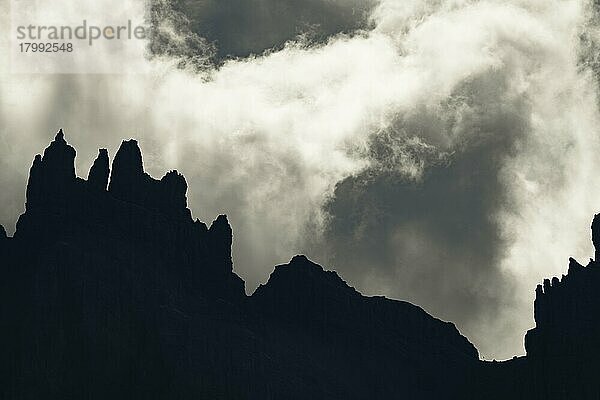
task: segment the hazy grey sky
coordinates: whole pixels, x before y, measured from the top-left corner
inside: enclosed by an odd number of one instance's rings
[[[595,50],[600,30],[590,2],[582,0],[516,0],[504,1],[416,0],[288,0],[157,1],[151,9],[131,0],[131,12],[151,12],[161,34],[150,45],[154,53],[144,74],[69,74],[39,75],[11,74],[4,58],[0,64],[0,221],[10,233],[23,206],[27,172],[34,155],[45,147],[58,127],[63,127],[68,141],[78,150],[77,171],[85,177],[98,148],[107,146],[112,157],[122,138],[139,138],[147,170],[156,177],[175,167],[186,176],[189,186],[188,200],[195,217],[211,222],[218,213],[227,212],[234,229],[235,270],[246,280],[248,293],[267,278],[273,267],[301,251],[338,272],[362,292],[410,300],[440,318],[453,321],[486,358],[507,358],[523,352],[523,335],[532,325],[533,289],[542,278],[565,272],[569,255],[584,259],[592,255],[588,226],[600,207],[600,152]],[[8,46],[9,13],[0,14],[3,37],[0,46]],[[0,0],[3,11],[8,9],[8,0]]]

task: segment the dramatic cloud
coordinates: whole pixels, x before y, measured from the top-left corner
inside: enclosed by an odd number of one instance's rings
[[[387,2],[376,13],[381,19],[377,29],[401,36],[400,45],[407,50],[405,60],[416,55],[430,62],[418,70],[456,79],[441,99],[436,99],[435,80],[424,91],[433,96],[398,113],[392,125],[374,138],[368,154],[371,167],[342,181],[326,206],[331,218],[321,249],[324,259],[370,293],[385,293],[420,303],[435,314],[457,322],[465,333],[476,341],[484,356],[505,358],[522,348],[522,333],[530,326],[534,284],[545,276],[563,273],[568,255],[589,256],[589,220],[598,206],[589,196],[598,192],[598,183],[592,172],[599,167],[599,159],[592,155],[598,150],[596,97],[587,71],[577,64],[576,32],[584,14],[580,3],[562,3],[561,13],[552,5],[528,2],[513,5],[481,2],[472,4],[444,3],[403,4]],[[471,64],[481,66],[466,73],[463,69]]]
[[[508,75],[496,70],[481,74],[456,88],[448,100],[433,108],[421,107],[398,118],[393,129],[374,136],[370,148],[370,167],[359,174],[345,179],[337,185],[335,195],[326,206],[331,217],[325,236],[323,253],[330,263],[343,271],[346,276],[373,294],[383,292],[394,297],[401,297],[420,304],[436,314],[457,322],[470,337],[492,334],[485,328],[500,329],[492,320],[508,306],[514,306],[512,280],[498,268],[507,246],[495,216],[499,209],[511,209],[515,206],[506,192],[501,172],[507,158],[516,152],[515,143],[526,135],[529,127],[523,116],[531,111],[527,102],[509,91]],[[512,337],[509,329],[501,334]],[[438,145],[426,144],[424,140],[434,142]],[[450,141],[443,144],[442,137]]]
[[[171,25],[182,31],[188,31],[187,37],[200,37],[213,47],[217,60],[234,57],[245,57],[252,54],[261,54],[265,51],[283,47],[286,42],[302,36],[314,42],[323,42],[330,36],[341,33],[348,33],[367,26],[370,12],[376,4],[376,0],[209,0],[203,1],[181,0],[152,0],[152,9],[163,19],[154,21],[158,25],[164,22],[164,17],[168,16]],[[154,45],[157,53],[172,53],[171,49],[162,46],[167,38],[163,37]],[[201,46],[204,52],[211,51],[205,47]]]
[[[132,0],[131,9],[146,15],[160,29],[149,45],[153,55],[144,74],[114,75],[9,75],[6,63],[0,76],[0,222],[11,229],[22,205],[27,170],[34,154],[44,147],[57,127],[64,127],[70,142],[78,149],[78,175],[85,176],[98,147],[108,147],[112,155],[122,138],[139,137],[148,170],[155,175],[176,167],[188,177],[190,206],[195,215],[208,222],[218,213],[227,212],[234,226],[235,267],[251,290],[270,273],[274,264],[287,260],[294,252],[308,252],[339,271],[362,291],[411,300],[441,318],[455,321],[486,357],[506,358],[522,351],[522,335],[532,324],[533,291],[538,280],[565,270],[567,257],[592,255],[587,230],[600,193],[597,86],[593,77],[598,27],[591,5],[582,0],[444,1],[323,1],[286,2],[282,1],[153,2],[150,10]]]

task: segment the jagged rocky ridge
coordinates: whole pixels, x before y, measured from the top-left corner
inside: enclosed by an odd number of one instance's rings
[[[108,151],[101,149],[85,180],[75,176],[75,153],[60,130],[48,148],[34,159],[28,183],[26,208],[11,239],[0,225],[0,319],[4,350],[0,355],[0,399],[103,399],[107,398],[148,399],[406,399],[553,398],[598,398],[598,383],[590,383],[598,355],[598,282],[600,274],[596,261],[584,268],[573,260],[567,276],[538,288],[535,306],[536,327],[526,335],[527,356],[502,363],[479,362],[476,348],[450,323],[435,319],[414,304],[377,297],[365,297],[349,286],[334,272],[325,270],[302,255],[294,257],[289,264],[277,266],[267,282],[247,297],[242,280],[234,273],[231,254],[232,230],[225,215],[218,216],[210,227],[191,217],[186,198],[187,185],[183,176],[173,170],[158,181],[144,172],[141,152],[135,140],[123,141],[111,165]],[[594,244],[600,243],[600,224],[594,219]]]
[[[520,357],[501,363],[484,363],[478,372],[479,384],[467,390],[479,393],[487,399],[600,399],[600,382],[598,378],[600,369],[600,214],[596,214],[592,223],[592,240],[595,247],[595,259],[591,259],[585,267],[572,258],[569,259],[568,272],[560,278],[544,279],[543,285],[537,285],[534,309],[535,327],[527,332],[525,339],[526,357]]]

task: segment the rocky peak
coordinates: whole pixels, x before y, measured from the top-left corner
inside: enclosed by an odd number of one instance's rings
[[[115,156],[113,163],[113,172],[117,176],[122,173],[126,175],[140,175],[144,173],[142,154],[139,146],[137,140],[133,139],[121,141],[122,142]]]
[[[232,270],[232,228],[226,215],[219,215],[209,227],[190,218],[186,205],[187,181],[175,170],[157,181],[144,172],[141,150],[135,140],[123,141],[109,171],[109,152],[101,149],[86,181],[76,178],[71,168],[75,154],[60,132],[46,151],[35,158],[31,172],[27,211],[20,217],[15,236],[6,242],[4,230],[0,229],[0,264],[13,276],[2,280],[2,308],[9,352],[0,353],[1,365],[15,365],[7,369],[8,385],[0,386],[0,398],[57,398],[165,398],[326,398],[339,399],[454,398],[449,391],[460,387],[464,374],[477,364],[477,350],[450,324],[436,319],[409,303],[361,295],[332,271],[328,271],[302,254],[275,268],[268,282],[247,298],[243,282]],[[108,193],[92,189],[105,189],[111,174]],[[30,211],[29,201],[39,208]]]
[[[0,241],[7,239],[7,236],[5,228],[1,225],[0,226]]]
[[[19,217],[15,234],[16,242],[42,243],[50,248],[56,244],[75,243],[86,249],[102,246],[115,259],[130,253],[131,248],[144,248],[144,253],[132,261],[126,256],[122,263],[131,267],[159,271],[164,275],[183,276],[190,292],[239,300],[245,296],[243,281],[234,273],[231,251],[233,233],[226,216],[218,216],[209,230],[203,222],[192,220],[186,197],[187,185],[185,178],[175,170],[168,172],[159,181],[144,172],[142,153],[136,140],[123,141],[113,159],[111,169],[108,151],[101,148],[89,172],[87,181],[76,177],[74,171],[75,150],[66,143],[64,135],[61,130],[43,154],[35,157],[31,170],[27,192],[27,211]]]
[[[323,269],[321,266],[309,260],[305,255],[301,254],[293,256],[289,263],[290,268],[291,267],[300,267],[304,266],[310,268],[315,268],[322,271]]]
[[[277,266],[265,285],[261,285],[251,297],[252,304],[263,313],[277,321],[283,321],[295,331],[302,329],[312,337],[327,341],[329,348],[337,348],[340,338],[351,343],[362,353],[361,345],[368,343],[375,348],[386,348],[397,356],[391,356],[395,363],[404,357],[411,361],[406,364],[417,369],[420,362],[439,365],[450,360],[469,363],[477,360],[478,354],[473,345],[457,331],[454,325],[433,318],[420,308],[406,302],[392,300],[381,297],[365,297],[350,286],[333,271],[327,271],[303,255],[297,255],[291,259],[289,263]],[[368,357],[369,349],[364,356]]]
[[[141,151],[136,140],[132,139],[128,141],[123,141],[114,158],[112,166],[112,172],[110,180],[109,190],[114,196],[125,200],[134,201],[139,199],[142,195],[140,186],[142,185],[145,177],[142,158]]]
[[[285,276],[285,280],[289,278],[296,280],[297,284],[303,281],[311,285],[315,284],[328,286],[330,290],[338,290],[349,291],[355,294],[359,294],[355,290],[348,285],[335,271],[325,271],[322,266],[310,260],[304,255],[300,254],[293,257],[288,264],[280,265],[276,267],[274,272],[276,281],[280,276]]]
[[[74,163],[76,152],[74,148],[67,144],[66,140],[64,138],[64,134],[62,129],[60,129],[57,134],[53,142],[45,149],[42,161],[49,174],[59,180],[73,180],[75,177],[75,170]]]
[[[110,170],[109,165],[109,157],[107,149],[99,149],[98,155],[89,171],[88,176],[88,184],[92,187],[103,191],[107,189],[109,177]]]
[[[160,181],[162,189],[162,199],[164,203],[163,206],[168,209],[185,209],[187,206],[187,201],[186,194],[188,186],[184,176],[179,173],[175,170],[174,170],[167,173]]]
[[[260,285],[252,297],[260,303],[283,304],[294,303],[301,301],[306,306],[314,302],[318,304],[322,302],[322,296],[332,299],[347,298],[354,298],[361,295],[350,286],[333,271],[325,271],[323,267],[311,261],[304,255],[295,255],[289,263],[276,266],[265,285]]]
[[[43,157],[39,154],[35,156],[31,169],[27,189],[27,208],[35,207],[43,202],[44,198],[51,201],[49,203],[66,200],[65,194],[69,185],[75,181],[75,168],[74,163],[76,152],[74,148],[67,144],[62,129],[60,129],[55,138],[44,151]]]
[[[218,266],[219,270],[226,272],[232,271],[233,265],[231,253],[231,249],[233,238],[233,232],[226,215],[219,215],[213,222],[208,230],[208,244],[213,263]]]
[[[544,279],[543,284],[537,286],[534,307],[535,328],[528,332],[525,339],[525,345],[528,355],[535,357],[541,354],[567,354],[576,353],[586,346],[590,348],[594,347],[594,338],[600,334],[600,325],[596,321],[596,317],[600,311],[600,294],[597,289],[600,285],[600,214],[596,214],[591,225],[593,243],[596,249],[596,260],[590,260],[589,264],[585,267],[574,259],[569,257],[568,273],[560,278]]]
[[[221,214],[214,220],[209,229],[209,233],[213,235],[218,236],[222,238],[226,241],[231,241],[232,239],[233,232],[228,220],[227,216],[225,214]]]
[[[132,139],[128,141],[123,141],[113,160],[111,177],[108,191],[113,196],[119,199],[161,212],[166,215],[181,218],[191,219],[191,214],[187,207],[187,184],[184,177],[175,170],[168,173],[160,180],[156,180],[144,171],[141,151],[136,140]]]

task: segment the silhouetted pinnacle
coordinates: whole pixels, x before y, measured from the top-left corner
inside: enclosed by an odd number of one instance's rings
[[[4,227],[1,224],[0,227],[0,241],[6,239],[7,237],[6,231]]]
[[[161,179],[162,191],[162,199],[164,203],[163,206],[168,209],[178,210],[187,208],[187,200],[186,196],[187,188],[187,183],[183,175],[180,174],[175,170],[169,172]]]
[[[214,220],[209,229],[209,233],[210,232],[217,234],[222,234],[228,236],[232,236],[232,230],[228,220],[227,215],[221,214]]]
[[[156,180],[144,171],[141,151],[136,140],[123,141],[113,160],[110,181],[108,190],[114,197],[152,209],[175,218],[191,219],[191,213],[187,207],[187,184],[184,177],[176,171],[170,171],[160,180]]]
[[[93,241],[111,240],[111,250],[129,251],[124,242],[134,243],[151,248],[139,260],[144,259],[145,265],[166,260],[186,272],[186,282],[196,290],[202,287],[206,295],[241,298],[245,296],[243,281],[233,273],[233,265],[231,255],[232,231],[225,215],[218,217],[209,230],[204,223],[192,220],[186,197],[187,183],[183,175],[174,170],[167,173],[159,180],[153,178],[144,171],[141,151],[136,140],[123,141],[113,160],[111,172],[108,150],[102,148],[89,171],[87,182],[74,176],[75,150],[65,142],[63,131],[59,131],[43,154],[35,157],[31,168],[27,192],[27,211],[19,218],[15,235],[18,240],[49,241],[65,238],[64,243],[72,240]],[[99,224],[94,232],[74,233],[84,220],[87,227]],[[110,179],[110,190],[108,195],[98,195],[107,188]],[[108,235],[94,236],[100,230]],[[65,175],[65,170],[73,171]]]
[[[231,248],[233,237],[233,232],[226,215],[219,215],[212,223],[208,231],[208,239],[210,248],[212,252],[212,261],[221,271],[226,272],[232,271],[233,267],[231,252]]]
[[[122,190],[121,186],[126,184],[133,179],[136,179],[144,173],[142,156],[141,151],[136,140],[132,139],[131,140],[122,142],[114,158],[112,165],[112,174],[110,184],[109,191],[118,190]]]
[[[45,149],[42,160],[44,165],[44,169],[48,172],[48,178],[54,178],[62,180],[69,180],[75,178],[75,170],[74,163],[76,152],[74,148],[67,144],[62,129],[57,134],[54,141]]]
[[[54,139],[44,151],[43,156],[36,155],[30,171],[27,189],[27,208],[34,207],[38,204],[48,203],[48,200],[60,201],[64,203],[69,185],[75,182],[75,167],[74,163],[76,152],[74,148],[67,144],[64,138],[64,134],[61,128]]]
[[[132,139],[128,141],[123,141],[116,154],[113,160],[110,182],[108,190],[116,197],[129,201],[141,203],[144,197],[146,197],[144,184],[146,179],[144,171],[141,151],[136,140]]]
[[[108,183],[110,170],[109,167],[109,158],[107,149],[99,149],[99,153],[90,170],[88,176],[88,182],[91,187],[101,190],[106,190]]]

